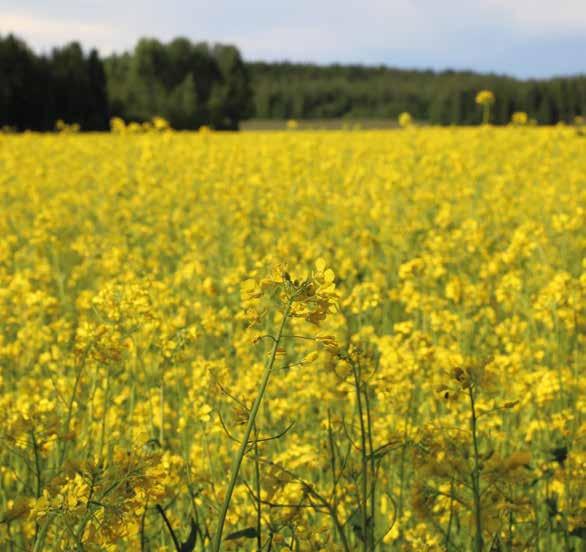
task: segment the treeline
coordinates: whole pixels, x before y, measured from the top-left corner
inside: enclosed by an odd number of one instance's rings
[[[107,128],[109,123],[109,107],[106,78],[103,63],[94,49],[86,55],[78,43],[72,43],[62,48],[54,49],[50,55],[37,55],[21,40],[10,35],[6,37],[0,36],[0,127],[7,126],[17,129],[52,130],[59,119],[72,123],[78,123],[85,130],[102,130]]]
[[[554,124],[560,121],[572,122],[576,115],[586,115],[586,76],[537,80],[521,80],[499,75],[454,71],[437,72],[393,69],[386,67],[347,66],[341,65],[321,66],[302,64],[257,62],[248,64],[255,96],[255,116],[259,118],[295,119],[328,118],[395,118],[402,112],[408,112],[417,120],[434,124],[480,124],[482,115],[475,101],[476,93],[482,89],[492,90],[497,98],[492,110],[492,123],[507,124],[515,111],[524,111],[541,124]]]
[[[173,128],[180,129],[198,128],[203,125],[209,125],[216,129],[237,129],[240,120],[250,117],[253,111],[252,92],[247,69],[237,48],[227,45],[209,45],[205,43],[194,44],[184,38],[178,38],[165,45],[155,39],[140,39],[133,52],[111,57],[105,60],[111,114],[127,120],[144,121],[158,114],[168,120]]]
[[[247,69],[236,47],[224,45],[193,44],[187,39],[179,38],[167,44],[151,39],[140,39],[133,52],[101,60],[94,49],[87,56],[77,42],[55,50],[48,55],[36,55],[22,40],[10,35],[6,37],[0,36],[0,127],[8,127],[20,130],[52,130],[59,119],[68,124],[78,123],[83,130],[103,130],[108,128],[111,117],[117,116],[129,121],[146,121],[161,115],[176,129],[194,129],[206,124],[218,129],[237,129],[241,119],[251,116],[254,108]]]
[[[241,120],[251,117],[262,119],[382,118],[393,119],[403,112],[409,112],[416,120],[433,124],[479,124],[482,112],[475,102],[476,93],[482,89],[492,90],[497,98],[492,111],[492,123],[507,124],[515,111],[523,111],[541,124],[553,124],[586,115],[586,76],[535,80],[521,80],[498,75],[456,71],[435,72],[361,66],[296,64],[290,63],[244,63],[236,46],[193,43],[182,37],[165,44],[155,39],[141,39],[132,52],[101,59],[95,49],[86,54],[77,42],[55,50],[47,55],[37,55],[21,40],[11,35],[0,38],[0,125],[19,129],[52,130],[59,119],[69,124],[79,123],[83,130],[107,129],[112,116],[139,123],[161,115],[176,129],[193,129],[206,125],[219,129],[237,129]]]

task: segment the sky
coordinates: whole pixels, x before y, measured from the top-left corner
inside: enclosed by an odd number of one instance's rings
[[[13,33],[24,39],[37,51],[45,51],[76,39],[88,48],[97,48],[103,55],[130,50],[141,36],[148,36],[167,41],[180,35],[198,41],[230,43],[238,46],[246,60],[289,61],[320,63],[354,63],[428,69],[470,69],[475,71],[504,73],[523,78],[542,78],[558,75],[586,73],[586,0],[164,0],[0,0],[0,34]]]

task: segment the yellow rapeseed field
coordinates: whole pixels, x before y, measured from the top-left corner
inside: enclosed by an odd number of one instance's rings
[[[176,133],[160,124],[147,133],[73,134],[0,134],[0,551],[229,550],[580,551],[586,537],[585,367],[586,319],[586,139],[576,128],[413,128],[390,131]]]

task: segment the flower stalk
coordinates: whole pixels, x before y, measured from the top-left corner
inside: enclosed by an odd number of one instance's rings
[[[276,337],[273,342],[271,353],[264,370],[258,392],[250,412],[244,434],[239,449],[235,455],[232,464],[230,481],[227,488],[219,518],[216,532],[214,536],[212,548],[213,552],[220,552],[221,546],[223,529],[225,521],[242,462],[249,444],[250,436],[255,425],[255,421],[269,381],[273,368],[276,356],[291,309],[292,299],[289,299],[284,310],[282,320]]]

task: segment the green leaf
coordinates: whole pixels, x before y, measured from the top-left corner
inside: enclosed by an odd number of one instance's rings
[[[249,539],[257,538],[258,534],[256,527],[250,527],[232,533],[226,536],[224,540],[234,540],[242,538],[251,538]]]
[[[198,524],[191,518],[191,527],[189,535],[187,539],[181,546],[180,552],[192,552],[194,551],[197,538],[197,534],[199,530]]]

